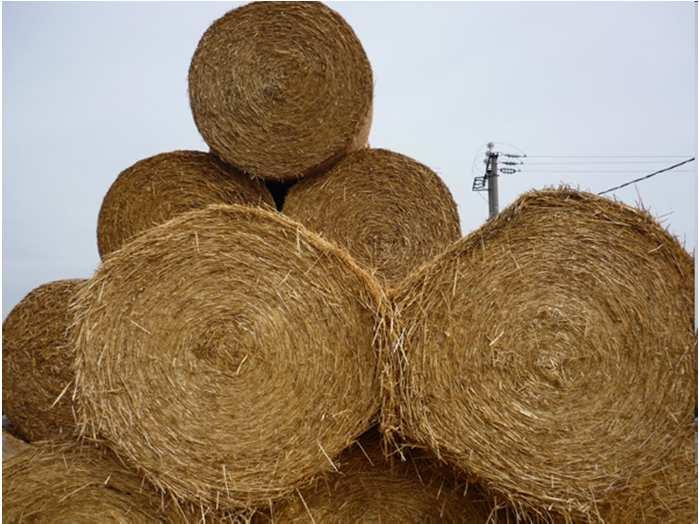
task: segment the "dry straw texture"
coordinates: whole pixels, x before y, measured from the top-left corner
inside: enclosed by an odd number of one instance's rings
[[[445,253],[407,279],[395,295],[395,323],[387,350],[392,371],[386,374],[387,401],[384,412],[384,429],[432,447],[441,457],[484,482],[495,494],[508,499],[519,509],[545,518],[548,507],[565,518],[598,519],[605,504],[620,490],[642,487],[666,464],[693,424],[697,397],[693,259],[646,213],[594,195],[565,189],[526,193],[495,219],[448,249]]]
[[[328,239],[344,247],[364,266],[371,269],[380,280],[389,286],[396,285],[414,269],[442,251],[460,236],[459,218],[456,205],[448,189],[436,174],[425,166],[403,155],[380,149],[366,149],[347,156],[326,174],[301,181],[290,188],[284,206],[284,213],[296,219]]]
[[[274,206],[274,200],[264,184],[245,175],[224,164],[211,154],[194,151],[176,151],[157,155],[138,162],[121,173],[112,185],[104,199],[99,214],[97,234],[99,252],[102,257],[116,250],[137,234],[184,212],[205,207],[211,204],[241,204]]]
[[[85,445],[45,441],[29,447],[3,463],[2,487],[3,503],[3,521],[12,524],[24,522],[91,524],[95,522],[121,524],[128,522],[134,524],[159,522],[166,523],[181,523],[192,522],[193,513],[188,516],[177,504],[163,499],[142,482],[138,476],[127,469],[107,453]]]
[[[143,470],[154,483],[178,497],[222,508],[248,506],[286,495],[317,474],[332,468],[331,460],[368,427],[379,409],[379,372],[372,342],[383,299],[377,283],[361,270],[343,252],[276,212],[244,206],[211,206],[204,210],[188,212],[144,233],[105,260],[76,301],[77,394],[82,434],[101,435],[117,453]]]
[[[72,366],[72,348],[66,333],[71,321],[69,305],[78,288],[86,281],[75,279],[51,282],[37,287],[15,306],[3,323],[2,374],[3,412],[11,421],[14,429],[24,440],[35,441],[71,433],[76,429],[71,396],[74,374]]]
[[[255,2],[231,11],[213,23],[199,42],[189,70],[189,90],[191,107],[197,127],[212,150],[227,162],[254,176],[276,180],[295,179],[326,168],[345,154],[366,145],[371,121],[373,84],[371,68],[363,48],[353,31],[338,13],[317,2]]]
[[[378,442],[364,438],[344,453],[337,463],[339,471],[328,474],[317,480],[313,486],[297,493],[296,497],[286,505],[276,510],[271,520],[280,523],[391,523],[402,524],[435,523],[439,522],[484,524],[496,515],[493,505],[475,486],[459,486],[450,472],[436,463],[434,458],[419,452],[403,452],[404,462],[397,455],[386,459]]]
[[[626,524],[635,522],[671,524],[697,523],[697,498],[696,425],[690,431],[682,445],[674,449],[669,460],[662,464],[656,464],[656,471],[638,478],[630,487],[612,500],[605,512],[606,521],[612,524]]]

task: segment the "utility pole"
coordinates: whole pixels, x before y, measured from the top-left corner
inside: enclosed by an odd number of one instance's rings
[[[489,144],[488,142],[485,162],[486,166],[485,177],[488,192],[489,216],[491,218],[495,217],[499,212],[498,163],[498,153],[494,151],[494,145],[491,141]]]
[[[499,202],[498,183],[500,174],[514,174],[523,171],[517,167],[523,165],[526,154],[499,152],[495,150],[495,144],[489,141],[485,154],[485,158],[483,161],[485,165],[485,172],[483,176],[476,176],[473,181],[472,191],[488,191],[489,218],[495,217],[499,212]],[[504,157],[503,161],[499,162],[500,156]]]

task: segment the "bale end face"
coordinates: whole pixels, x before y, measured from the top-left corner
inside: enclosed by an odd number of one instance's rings
[[[74,279],[56,281],[42,285],[33,290],[15,306],[3,323],[3,409],[18,434],[24,439],[30,442],[71,434],[75,431],[75,420],[71,395],[74,382],[74,373],[72,365],[72,347],[67,331],[72,321],[70,302],[86,280]]]
[[[393,330],[386,334],[384,387],[387,397],[383,419],[384,429],[433,448],[450,463],[478,477],[490,489],[526,512],[545,513],[549,510],[573,518],[593,518],[614,493],[638,485],[663,466],[693,423],[697,399],[696,372],[696,339],[694,333],[694,269],[692,259],[680,245],[646,213],[590,194],[564,189],[528,193],[481,228],[449,248],[445,253],[410,276],[394,294]]]
[[[76,354],[78,411],[83,435],[99,435],[126,461],[139,467],[154,484],[182,499],[223,508],[253,507],[286,495],[331,467],[331,461],[370,425],[378,410],[379,389],[377,359],[372,345],[374,325],[383,307],[382,289],[342,251],[274,211],[242,206],[211,206],[203,210],[188,212],[144,233],[105,260],[76,300]]]
[[[3,462],[3,521],[11,523],[24,522],[65,522],[84,524],[98,522],[145,524],[155,522],[171,524],[182,524],[201,520],[199,511],[178,504],[165,498],[146,483],[139,475],[120,464],[109,452],[90,446],[76,443],[45,441],[28,447],[10,459]]]
[[[456,205],[447,187],[432,170],[408,157],[384,149],[365,149],[347,156],[327,173],[300,181],[290,189],[284,204],[283,212],[330,240],[345,248],[361,264],[375,275],[385,286],[392,287],[398,285],[411,271],[440,253],[460,237],[459,219]]]
[[[277,181],[287,181],[325,170],[344,155],[366,145],[371,123],[373,84],[371,68],[361,44],[352,30],[339,14],[318,2],[255,2],[231,11],[213,23],[204,34],[195,51],[189,71],[189,94],[194,120],[204,140],[225,161],[254,176]]]
[[[135,236],[180,214],[195,209],[200,209],[213,204],[238,204],[260,206],[275,206],[271,194],[260,180],[255,180],[225,164],[211,154],[197,151],[175,151],[156,155],[138,162],[121,173],[110,188],[102,204],[98,218],[97,237],[99,253],[102,258],[121,247]]]
[[[432,456],[417,450],[403,450],[401,456],[393,455],[386,458],[376,435],[369,434],[362,438],[342,455],[337,462],[337,470],[317,479],[313,485],[293,495],[290,501],[274,509],[272,522],[308,523],[313,522],[335,523],[358,522],[390,522],[399,524],[444,522],[481,524],[487,522],[490,517],[501,513],[489,498],[476,487],[458,482],[451,471],[439,464]]]

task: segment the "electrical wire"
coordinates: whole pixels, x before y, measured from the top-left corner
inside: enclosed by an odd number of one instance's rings
[[[604,191],[598,193],[598,195],[602,195],[625,187],[650,178],[659,174],[667,172],[677,168],[681,166],[694,161],[696,159],[693,157],[665,168],[648,174],[644,176],[629,181],[621,185],[615,186]]]
[[[516,171],[528,174],[547,174],[568,173],[591,174],[589,175],[600,174],[621,174],[638,173],[639,169],[631,170],[592,169],[554,169],[550,170],[534,169],[527,169],[526,168]],[[691,170],[678,170],[684,172],[691,172]]]
[[[666,159],[671,158],[682,158],[684,155],[531,155],[527,154],[525,158],[565,158],[576,159],[599,158],[619,159],[622,158],[626,159],[637,158],[641,158],[645,159],[650,158]]]
[[[563,160],[541,161],[533,160],[535,161],[520,161],[521,164],[531,165],[552,166],[559,165],[582,164],[600,164],[604,165],[611,164],[657,164],[666,162],[667,161],[662,159],[654,160],[643,159],[639,160],[620,160],[616,159],[602,160],[579,160],[573,159],[571,160]]]

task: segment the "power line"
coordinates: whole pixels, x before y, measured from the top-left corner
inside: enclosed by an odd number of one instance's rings
[[[569,159],[571,160],[531,161],[519,161],[520,164],[532,165],[549,166],[577,164],[600,164],[604,165],[611,164],[658,164],[667,161],[662,159],[654,160],[643,159],[637,160],[621,160],[617,159],[599,160]]]
[[[575,159],[598,158],[608,158],[612,159],[621,158],[625,158],[629,159],[634,158],[681,158],[683,155],[533,155],[525,154],[525,158],[566,158]]]
[[[622,188],[631,185],[640,181],[645,180],[662,173],[667,172],[681,166],[691,162],[696,159],[693,157],[688,159],[654,172],[648,174],[644,176],[627,182],[623,184],[619,185],[598,193],[598,195],[602,195]]]
[[[540,169],[527,169],[526,167],[523,169],[515,171],[527,174],[547,174],[570,173],[588,174],[592,175],[597,174],[619,174],[638,173],[639,169],[624,169],[620,170],[604,169],[554,169],[550,170]],[[691,172],[691,170],[686,169],[678,171],[685,172]]]

